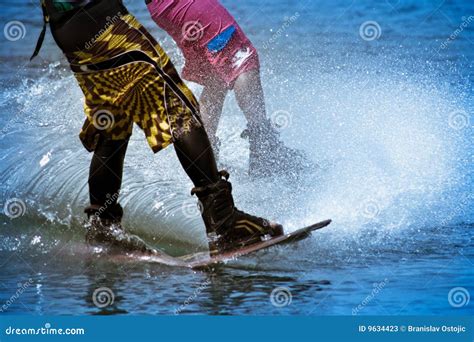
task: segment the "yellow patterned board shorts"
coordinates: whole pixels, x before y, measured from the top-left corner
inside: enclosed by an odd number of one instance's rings
[[[88,151],[94,151],[101,136],[114,140],[128,139],[132,133],[133,123],[137,124],[144,132],[151,149],[156,153],[170,144],[181,135],[187,133],[194,127],[198,127],[202,125],[199,115],[199,106],[194,96],[180,78],[169,58],[159,45],[140,23],[132,15],[128,14],[119,17],[85,49],[67,55],[72,70],[85,96],[85,112],[87,117],[80,133],[80,139]]]

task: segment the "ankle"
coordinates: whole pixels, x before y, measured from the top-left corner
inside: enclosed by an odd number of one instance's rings
[[[120,222],[123,216],[123,208],[117,203],[109,205],[107,203],[103,205],[93,204],[85,208],[84,212],[87,214],[89,220],[98,219],[103,222]]]

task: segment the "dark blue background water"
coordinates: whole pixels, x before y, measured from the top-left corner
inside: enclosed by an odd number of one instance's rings
[[[2,27],[19,20],[20,39],[0,35],[1,84],[0,111],[0,206],[16,198],[24,204],[21,217],[12,219],[0,213],[0,304],[8,314],[86,314],[111,313],[158,314],[190,313],[197,314],[292,314],[315,315],[338,314],[473,314],[473,274],[474,246],[472,227],[472,140],[474,3],[466,1],[280,1],[223,1],[259,50],[269,115],[282,115],[288,126],[281,132],[286,143],[305,150],[320,168],[298,180],[279,179],[252,181],[246,175],[248,144],[238,136],[246,124],[232,97],[225,104],[225,114],[218,134],[225,143],[221,161],[232,168],[237,204],[247,210],[279,220],[290,230],[330,216],[334,221],[330,227],[297,244],[271,249],[231,262],[210,272],[199,272],[101,255],[83,245],[82,209],[87,202],[87,172],[90,155],[85,152],[76,137],[83,118],[81,93],[49,34],[40,56],[32,63],[27,62],[41,27],[41,14],[34,2],[2,1],[0,13]],[[122,202],[126,209],[126,227],[158,247],[176,255],[205,247],[204,230],[188,192],[191,187],[170,148],[155,156],[149,150],[140,131],[135,132],[127,157]],[[151,22],[142,1],[126,1],[132,11],[157,38],[179,68],[184,62],[172,41]],[[94,292],[104,286],[114,292],[114,304],[101,310],[93,302]],[[375,21],[377,40],[360,33],[362,24]],[[199,86],[189,85],[199,94]]]

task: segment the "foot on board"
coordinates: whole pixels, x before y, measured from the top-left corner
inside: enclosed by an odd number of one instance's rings
[[[188,265],[188,267],[197,268],[203,268],[237,258],[272,246],[295,242],[309,237],[313,231],[321,229],[327,226],[331,223],[331,220],[325,220],[303,228],[281,235],[270,238],[266,240],[249,244],[243,246],[218,253],[211,254],[207,253],[196,253],[180,257],[180,259]]]
[[[210,251],[211,255],[216,255],[257,243],[273,237],[279,236],[283,234],[283,227],[278,224],[270,222],[262,218],[248,214],[236,208],[233,200],[231,183],[228,181],[229,175],[226,171],[221,171],[222,178],[218,182],[201,187],[197,187],[192,190],[192,194],[196,194],[200,201],[202,211],[202,215],[206,228]]]
[[[147,245],[142,239],[135,235],[126,232],[121,224],[120,220],[111,218],[100,218],[94,209],[89,207],[85,210],[89,218],[86,227],[87,230],[85,239],[88,244],[93,245],[100,245],[112,248],[116,248],[122,251],[129,252],[136,252],[148,254],[158,254],[157,250]]]

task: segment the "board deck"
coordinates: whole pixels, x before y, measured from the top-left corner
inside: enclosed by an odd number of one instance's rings
[[[275,245],[289,243],[304,239],[310,236],[313,231],[324,228],[330,224],[332,220],[326,220],[317,223],[277,237],[273,238],[236,250],[224,253],[211,257],[208,252],[201,252],[178,257],[174,257],[161,252],[155,255],[132,254],[128,256],[143,261],[150,262],[154,262],[176,267],[203,268],[228,261]]]
[[[273,238],[233,251],[228,252],[211,257],[208,252],[202,252],[184,256],[178,258],[188,265],[188,267],[195,268],[200,268],[220,263],[240,257],[244,255],[279,244],[289,243],[304,239],[310,236],[313,231],[324,228],[330,224],[332,220],[326,220],[317,223],[277,237]]]

